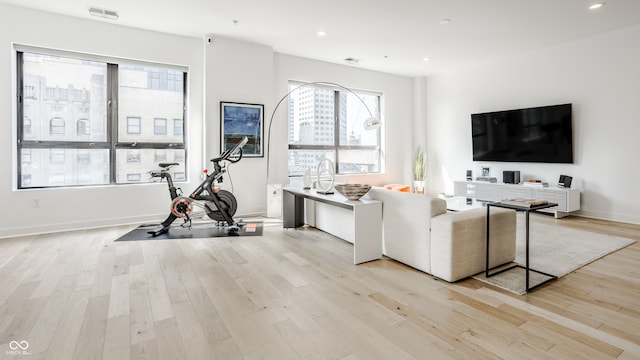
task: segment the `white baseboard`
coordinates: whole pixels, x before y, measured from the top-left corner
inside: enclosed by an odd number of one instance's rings
[[[37,224],[26,226],[7,228],[0,230],[0,239],[11,237],[26,236],[60,232],[81,230],[114,226],[137,224],[153,222],[161,222],[166,216],[166,214],[151,215],[135,217],[104,219],[81,222],[71,222],[51,224]]]

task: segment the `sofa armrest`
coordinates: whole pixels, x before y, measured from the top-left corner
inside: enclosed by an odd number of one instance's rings
[[[394,191],[373,187],[366,196],[383,202],[383,251],[384,255],[420,270],[430,273],[431,261],[431,250],[430,241],[431,223],[430,219],[435,216],[446,213],[446,202],[442,199],[428,196]]]

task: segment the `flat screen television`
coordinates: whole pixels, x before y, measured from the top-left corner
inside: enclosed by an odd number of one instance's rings
[[[475,114],[471,114],[473,156],[473,161],[528,162],[553,163],[573,163],[572,128],[572,104],[562,104],[560,105],[546,106]]]

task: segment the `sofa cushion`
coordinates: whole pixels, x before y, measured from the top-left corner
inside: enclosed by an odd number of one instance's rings
[[[456,281],[481,272],[485,270],[486,256],[486,207],[460,212],[451,212],[434,217],[431,221],[431,274],[450,282]],[[491,268],[513,261],[515,257],[516,219],[516,212],[513,210],[494,208],[491,213],[490,263]]]

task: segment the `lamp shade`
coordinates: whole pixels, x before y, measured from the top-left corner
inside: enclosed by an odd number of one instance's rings
[[[374,130],[380,128],[382,124],[380,120],[381,119],[379,119],[375,117],[370,117],[364,121],[364,129],[367,130]]]

